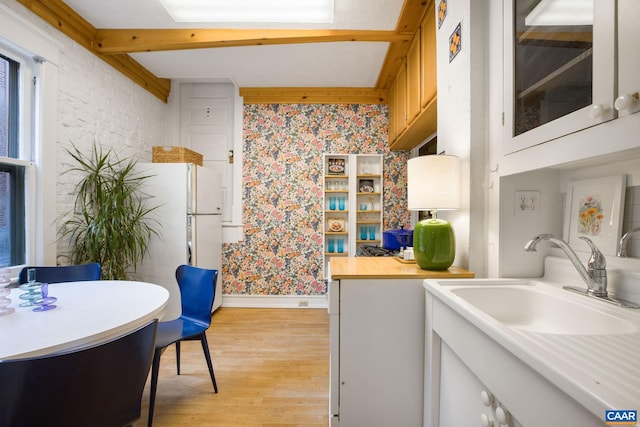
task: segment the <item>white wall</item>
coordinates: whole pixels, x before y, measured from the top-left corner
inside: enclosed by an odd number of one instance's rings
[[[486,153],[487,79],[486,72],[487,62],[485,57],[487,10],[485,1],[463,0],[458,2],[449,2],[447,17],[437,32],[438,112],[438,151],[460,157],[462,174],[461,181],[461,210],[442,212],[440,216],[452,222],[456,236],[456,258],[453,264],[465,267],[475,272],[478,277],[486,276],[486,237],[485,206],[487,185],[486,174],[487,169],[485,159]],[[453,61],[449,62],[449,38],[460,22],[462,33],[462,48]]]
[[[47,165],[55,165],[57,180],[43,180],[42,193],[55,195],[56,211],[42,220],[46,224],[53,224],[58,217],[72,208],[72,198],[69,194],[74,187],[74,177],[70,174],[62,174],[71,162],[65,150],[73,144],[87,153],[95,140],[107,147],[112,147],[120,156],[132,156],[143,161],[151,161],[151,146],[164,144],[163,140],[166,105],[161,101],[33,14],[14,0],[0,0],[2,4],[23,18],[25,27],[31,26],[33,31],[45,34],[60,47],[57,65],[57,89],[55,93],[55,110],[55,138],[46,138],[57,147],[42,161]],[[55,251],[53,247],[41,248],[34,261],[55,259],[55,255],[43,253]]]

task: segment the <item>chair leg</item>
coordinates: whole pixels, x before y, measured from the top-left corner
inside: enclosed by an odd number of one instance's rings
[[[151,378],[150,391],[149,411],[148,416],[148,427],[152,427],[152,422],[153,418],[154,408],[157,386],[158,375],[159,371],[160,359],[163,349],[156,349],[154,353]]]
[[[205,332],[200,335],[201,342],[206,360],[211,378],[213,385],[215,393],[218,393],[217,383],[216,382],[211,360],[208,344]]]
[[[176,349],[176,359],[177,375],[180,375],[180,341],[178,341],[175,343]]]

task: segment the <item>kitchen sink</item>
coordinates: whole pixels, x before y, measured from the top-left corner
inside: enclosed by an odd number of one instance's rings
[[[524,332],[548,334],[595,335],[628,334],[639,332],[637,323],[628,321],[622,316],[616,316],[617,310],[626,310],[616,307],[610,307],[600,302],[595,302],[552,285],[533,281],[515,281],[449,280],[439,282],[443,289],[449,291],[459,299],[505,326]]]

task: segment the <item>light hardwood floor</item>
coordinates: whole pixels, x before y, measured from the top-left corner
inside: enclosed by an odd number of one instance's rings
[[[153,425],[157,427],[197,426],[238,427],[252,426],[259,427],[285,426],[326,427],[328,423],[329,367],[329,321],[327,311],[322,309],[263,309],[221,308],[215,312],[207,335],[219,392],[214,394],[199,340],[181,343],[181,375],[175,375],[175,346],[169,347],[162,355]],[[133,427],[147,426],[149,387],[147,383],[143,397],[141,417]]]

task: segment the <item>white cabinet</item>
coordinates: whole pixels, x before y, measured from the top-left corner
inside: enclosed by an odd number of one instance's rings
[[[432,427],[464,426],[481,425],[483,420],[493,420],[493,426],[558,427],[574,426],[589,427],[603,426],[604,414],[599,418],[582,406],[552,383],[447,305],[427,291],[425,310],[426,314],[425,401],[425,425]],[[486,407],[481,395],[483,391],[492,396],[492,402]]]
[[[372,154],[324,154],[324,190],[323,194],[324,210],[324,267],[325,278],[330,257],[356,256],[361,254],[361,247],[367,245],[374,245],[381,246],[382,241],[383,183],[383,162],[382,155]]]
[[[440,375],[439,426],[471,426],[475,425],[483,427],[523,427],[509,410],[473,373],[456,355],[446,344],[441,343]]]
[[[636,0],[617,0],[618,14],[618,47],[617,51],[618,65],[618,98],[616,98],[615,107],[618,111],[619,116],[621,116],[640,111],[639,93],[640,89],[640,74],[638,71],[640,67],[640,51],[637,44],[640,39],[640,3]]]
[[[579,6],[575,11],[554,16],[548,9],[553,2],[544,1],[504,0],[505,48],[505,87],[504,112],[505,144],[503,152],[507,154],[569,134],[611,120],[617,116],[613,103],[617,96],[616,89],[616,4],[615,0],[596,0],[584,10],[584,2],[573,2]],[[619,38],[625,43],[636,43],[637,38],[632,33],[638,31],[634,28],[628,33],[620,31]]]
[[[331,425],[335,427],[362,427],[417,426],[422,425],[424,352],[424,299],[421,279],[389,279],[383,280],[343,279],[329,283],[331,342],[331,384],[330,413]]]

